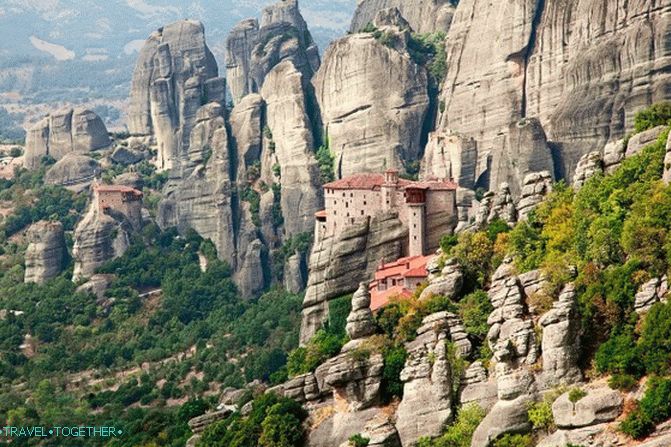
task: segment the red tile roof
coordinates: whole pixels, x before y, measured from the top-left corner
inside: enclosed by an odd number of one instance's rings
[[[380,265],[375,273],[374,279],[378,281],[387,278],[395,276],[405,276],[410,272],[416,273],[417,269],[422,269],[426,270],[426,265],[432,256],[416,256],[412,257],[408,257],[402,258],[390,263]],[[418,277],[413,275],[412,277]]]
[[[391,299],[397,297],[403,299],[407,299],[412,297],[412,293],[413,292],[401,285],[391,287],[381,293],[376,290],[371,290],[371,303],[370,307],[373,312],[387,305]]]
[[[359,173],[325,184],[323,188],[336,189],[372,190],[381,187],[385,181],[384,175],[379,173]],[[412,188],[436,190],[456,190],[457,186],[455,182],[442,180],[431,180],[419,182],[399,178],[397,186],[401,188]]]
[[[321,210],[315,213],[315,217],[320,218],[325,218],[327,217],[327,213],[326,210]]]
[[[401,258],[396,261],[381,265],[375,273],[374,281],[370,283],[369,288],[371,295],[371,310],[376,310],[387,305],[390,299],[394,297],[405,299],[412,297],[413,291],[405,287],[403,283],[390,287],[383,291],[378,291],[378,286],[381,280],[395,277],[400,278],[410,277],[411,278],[424,278],[428,276],[426,264],[433,256],[416,256]]]
[[[122,192],[138,194],[142,194],[142,192],[134,188],[123,185],[96,185],[94,189],[97,191],[106,192]]]

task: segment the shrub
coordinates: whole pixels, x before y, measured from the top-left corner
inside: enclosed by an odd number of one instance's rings
[[[637,347],[638,356],[642,359],[643,364],[647,372],[662,375],[669,374],[671,365],[671,302],[665,303],[658,303],[653,306],[647,314],[643,324],[642,332]]]
[[[531,403],[527,412],[529,420],[535,430],[543,430],[547,431],[552,430],[554,426],[554,422],[552,410],[552,401],[544,400],[540,402]]]
[[[306,346],[297,348],[288,355],[287,368],[289,376],[295,376],[307,373],[313,371],[326,360],[339,353],[341,348],[344,344],[344,338],[343,336],[330,333],[322,329],[316,333]]]
[[[609,379],[608,384],[610,388],[625,391],[629,391],[633,389],[637,385],[638,381],[634,376],[627,374],[615,374]]]
[[[404,368],[407,357],[407,351],[402,345],[387,348],[383,352],[383,357],[384,363],[382,375],[382,393],[385,399],[389,400],[393,397],[402,397],[403,393],[403,383],[400,378],[401,370]]]
[[[660,125],[665,125],[670,123],[671,119],[671,102],[662,102],[651,105],[651,106],[637,112],[634,119],[634,130],[636,133],[644,131]]]
[[[576,387],[577,388],[572,388],[569,392],[568,397],[569,401],[575,404],[583,398],[587,396],[588,393],[581,389]]]
[[[534,443],[532,438],[530,434],[505,434],[500,438],[496,440],[493,444],[494,447],[533,447]]]
[[[614,332],[610,339],[600,346],[595,356],[595,363],[597,370],[601,373],[630,374],[638,376],[643,372],[631,329],[626,329]]]
[[[467,333],[481,341],[484,340],[489,330],[489,326],[487,320],[490,314],[494,309],[486,292],[478,290],[464,297],[457,305]]]
[[[350,437],[348,441],[349,441],[349,445],[352,447],[367,447],[371,439],[363,437],[361,434],[355,434]]]
[[[455,422],[447,427],[441,436],[433,440],[427,437],[421,438],[418,442],[417,447],[470,447],[473,433],[485,416],[485,412],[476,404],[471,403],[461,407],[458,411]]]
[[[316,152],[316,157],[320,171],[320,179],[322,184],[325,184],[334,180],[335,179],[334,162],[335,157],[331,152],[329,147],[327,142],[327,144],[319,147]]]

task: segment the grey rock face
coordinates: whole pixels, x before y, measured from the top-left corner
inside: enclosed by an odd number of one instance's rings
[[[266,7],[263,11],[260,25],[255,19],[244,20],[234,27],[227,39],[226,46],[227,76],[234,103],[238,104],[247,94],[260,92],[268,73],[280,62],[290,60],[303,75],[305,80],[309,80],[318,68],[320,63],[318,49],[311,36],[305,21],[300,13],[297,0],[282,0],[273,5]]]
[[[136,164],[140,162],[145,159],[145,153],[132,149],[122,146],[118,146],[114,151],[111,157],[112,161],[119,164],[126,166]]]
[[[286,290],[292,293],[299,293],[305,288],[307,281],[307,263],[305,253],[295,253],[287,259],[284,269],[284,286]]]
[[[183,20],[168,25],[153,33],[147,40],[140,53],[133,76],[128,117],[130,133],[141,136],[154,135],[158,148],[158,164],[160,169],[177,169],[176,175],[183,176],[181,162],[188,154],[191,131],[196,123],[196,113],[203,104],[213,101],[224,102],[224,80],[218,77],[218,70],[216,62],[205,42],[203,25],[199,22]]]
[[[383,359],[381,354],[373,353],[366,359],[360,360],[355,358],[348,353],[343,353],[329,361],[329,368],[325,378],[325,383],[333,389],[334,396],[345,401],[350,411],[359,411],[371,407],[379,401],[382,377]]]
[[[430,33],[438,31],[447,32],[454,14],[455,8],[448,0],[431,0],[427,1],[417,0],[364,0],[359,1],[350,26],[350,32],[355,33],[359,32],[369,23],[373,22],[380,11],[397,8],[402,16],[408,21],[413,30],[419,33]]]
[[[303,312],[300,342],[305,344],[317,331],[328,314],[328,300],[356,291],[357,284],[368,280],[383,259],[398,259],[402,252],[402,242],[407,236],[407,231],[396,214],[388,213],[345,228],[338,236],[324,238],[318,243],[314,245],[310,257],[310,274],[306,294],[303,305]]]
[[[443,92],[445,111],[441,116],[440,128],[457,130],[476,139],[481,157],[488,152],[492,155],[492,167],[508,151],[508,127],[522,118],[537,117],[560,155],[558,170],[564,177],[571,178],[576,165],[581,156],[621,137],[633,127],[633,115],[641,107],[669,98],[669,73],[660,73],[655,67],[667,64],[668,51],[655,52],[665,40],[664,34],[657,31],[667,20],[667,9],[651,2],[630,2],[625,5],[615,2],[602,3],[583,0],[533,2],[518,0],[503,3],[481,0],[461,0],[448,33],[448,70]],[[502,180],[493,176],[491,186],[496,187]],[[495,16],[497,24],[494,28],[489,25]],[[614,60],[625,62],[613,65]]]
[[[306,98],[303,88],[303,76],[290,61],[285,61],[276,66],[267,76],[261,93],[267,104],[267,122],[276,143],[275,152],[280,169],[281,185],[281,207],[284,218],[284,229],[287,236],[314,231],[314,213],[321,209],[322,193],[319,168],[314,153],[314,143],[311,131],[312,125],[307,112]]]
[[[417,331],[417,338],[405,345],[409,355],[400,378],[404,383],[403,397],[396,414],[396,427],[403,445],[412,445],[422,436],[435,436],[441,433],[442,428],[452,418],[452,374],[448,357],[446,342],[450,341],[455,344],[458,354],[466,356],[470,353],[471,346],[457,317],[446,312],[440,312],[425,317]]]
[[[94,112],[84,109],[63,109],[51,114],[39,122],[32,128],[28,130],[26,138],[25,165],[28,169],[34,169],[38,167],[42,158],[47,155],[58,160],[71,153],[82,154],[109,146],[110,141],[106,127],[100,118]]]
[[[45,183],[52,185],[58,185],[77,190],[83,190],[89,186],[101,171],[100,164],[92,158],[87,156],[74,153],[71,153],[66,155],[53,165],[45,174]]]
[[[624,400],[619,391],[605,387],[589,390],[586,396],[574,403],[569,400],[569,393],[565,393],[558,398],[552,405],[552,410],[555,423],[560,428],[578,428],[612,421],[618,417],[621,413]]]
[[[616,140],[618,141],[613,141],[606,144],[603,151],[603,155],[604,171],[607,173],[611,173],[618,168],[621,162],[625,157],[626,148],[624,144],[624,140]]]
[[[63,226],[60,222],[56,222],[40,221],[30,226],[26,234],[28,242],[28,246],[25,254],[25,267],[24,282],[28,283],[31,282],[41,284],[57,276],[62,271],[65,258],[67,251],[65,242]]]
[[[483,169],[478,166],[478,157],[477,144],[473,138],[466,137],[454,132],[435,132],[430,134],[421,163],[421,177],[427,179],[431,178],[444,179],[453,179],[460,187],[474,189],[478,177],[483,173]]]
[[[547,171],[542,171],[529,174],[525,176],[519,202],[517,203],[518,221],[526,220],[529,214],[536,206],[542,202],[546,195],[552,191],[552,175]]]
[[[646,146],[655,142],[660,135],[669,127],[665,125],[662,125],[636,134],[629,139],[626,150],[625,155],[626,158],[630,157],[638,153]]]
[[[542,350],[544,381],[546,386],[575,383],[582,379],[582,375],[578,366],[578,359],[580,342],[579,337],[580,326],[576,309],[574,285],[570,283],[566,285],[560,295],[558,300],[553,303],[553,308],[539,319],[539,324],[543,327],[542,344]]]
[[[429,280],[429,285],[421,292],[419,299],[421,301],[429,298],[433,296],[444,296],[450,299],[456,298],[460,291],[463,284],[463,274],[459,265],[454,259],[449,259],[439,275],[434,275],[434,277]]]
[[[487,371],[481,362],[477,361],[471,364],[465,371],[461,381],[461,391],[459,397],[459,402],[463,405],[474,403],[484,410],[489,411],[498,400],[496,380],[488,380]]]
[[[262,126],[263,128],[263,115],[265,104],[262,97],[257,94],[249,94],[236,104],[231,113],[229,118],[232,134],[232,144],[237,155],[238,168],[237,179],[245,179],[249,168],[255,163],[260,161],[263,147]]]
[[[371,33],[346,36],[332,43],[325,54],[323,63],[313,80],[316,96],[320,107],[325,133],[329,138],[330,148],[335,156],[336,177],[342,177],[361,172],[380,172],[388,168],[402,168],[404,160],[411,161],[419,159],[421,154],[421,131],[429,108],[428,85],[427,76],[424,69],[413,62],[401,44],[391,48],[377,41]],[[395,34],[399,42],[404,42],[404,34]]]
[[[539,441],[538,447],[564,447],[569,444],[578,445],[585,445],[597,447],[610,447],[619,443],[619,440],[616,434],[611,433],[607,436],[603,436],[608,433],[609,424],[600,424],[579,428],[566,430],[560,429]],[[662,447],[664,444],[657,446]]]
[[[573,187],[576,189],[580,189],[590,178],[599,173],[603,173],[604,169],[603,165],[604,165],[602,154],[598,151],[593,151],[581,157],[577,164],[573,180]]]
[[[132,225],[124,219],[118,220],[111,216],[100,212],[97,208],[97,204],[94,200],[86,214],[76,227],[73,238],[74,242],[72,255],[74,259],[73,281],[92,276],[98,267],[110,260],[122,256],[130,244],[130,234],[132,230]]]
[[[76,290],[77,292],[86,293],[90,293],[96,296],[98,302],[102,302],[105,298],[105,293],[108,288],[114,279],[114,275],[104,274],[95,274],[90,277],[88,281],[80,286]]]
[[[635,300],[634,307],[636,312],[640,314],[646,312],[656,303],[660,301],[666,302],[668,290],[668,279],[666,275],[661,278],[653,278],[641,285],[635,296]]]
[[[535,118],[525,118],[509,127],[507,140],[501,156],[493,160],[493,167],[490,179],[492,186],[507,181],[514,197],[519,197],[524,186],[526,177],[530,174],[541,172],[546,173],[553,180],[554,165],[551,152],[548,145],[544,129],[540,122]]]
[[[485,195],[480,203],[475,215],[475,223],[477,227],[482,227],[490,223],[496,219],[501,219],[512,227],[517,221],[517,211],[512,194],[511,194],[509,185],[506,183],[502,183],[496,192],[489,191]]]
[[[352,308],[350,313],[347,318],[346,331],[351,341],[352,340],[360,339],[371,335],[375,333],[376,327],[370,307],[370,295],[367,283],[361,283],[358,290],[354,294],[352,298]]]
[[[495,309],[488,318],[490,329],[487,335],[487,341],[493,353],[496,375],[498,400],[474,432],[471,447],[487,447],[492,440],[505,433],[527,430],[530,425],[527,418],[527,404],[534,399],[536,387],[535,378],[529,368],[537,360],[539,355],[532,320],[525,312],[525,303],[524,290],[515,272],[510,259],[506,259],[495,272],[492,278],[492,284],[488,293],[491,302]]]

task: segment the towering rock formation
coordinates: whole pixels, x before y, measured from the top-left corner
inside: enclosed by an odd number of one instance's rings
[[[90,110],[66,108],[50,114],[28,130],[26,138],[25,166],[30,170],[38,167],[42,157],[49,156],[58,160],[71,153],[83,154],[109,146],[111,142],[106,128],[100,117]]]
[[[632,125],[633,114],[638,108],[670,97],[671,74],[658,68],[671,63],[671,49],[666,43],[671,5],[665,2],[601,2],[589,0],[564,0],[492,2],[481,0],[461,0],[448,34],[448,72],[443,91],[446,106],[439,125],[443,129],[454,129],[476,139],[481,160],[490,152],[493,169],[489,186],[494,187],[509,176],[513,167],[502,165],[516,148],[510,137],[513,124],[524,118],[537,117],[554,151],[557,173],[570,179],[580,157],[623,135]],[[535,159],[534,151],[525,150],[519,153],[518,162],[523,165]],[[511,183],[514,195],[520,191]],[[485,36],[479,31],[488,28]]]
[[[62,270],[64,266],[65,258],[67,252],[64,235],[63,225],[59,222],[40,221],[34,224],[28,229],[27,234],[28,245],[25,255],[25,269],[24,282],[28,283],[32,282],[40,284],[45,282],[57,276]]]
[[[355,33],[360,32],[368,23],[372,23],[379,11],[390,8],[397,8],[415,32],[420,33],[429,33],[438,31],[447,32],[454,14],[455,8],[450,0],[359,0],[350,27],[350,32]]]
[[[91,277],[99,266],[110,260],[122,256],[130,245],[130,235],[133,230],[131,223],[118,214],[114,217],[99,210],[97,200],[93,200],[86,214],[76,227],[73,238],[74,242],[72,254],[74,261],[73,281],[76,282],[84,278]]]
[[[303,88],[302,75],[290,61],[284,61],[278,65],[269,73],[262,89],[262,93],[267,105],[267,123],[275,142],[275,155],[280,168],[281,202],[285,233],[289,236],[300,233],[311,232],[314,228],[314,215],[321,207],[323,201],[319,167],[314,154],[314,142],[311,130],[312,124],[308,115],[306,98]]]
[[[328,302],[332,299],[353,292],[357,283],[369,280],[381,260],[390,260],[399,258],[402,252],[402,243],[408,235],[397,214],[384,214],[346,228],[338,235],[324,238],[314,245],[310,258],[308,286],[303,304],[303,314],[300,339],[304,344],[318,331],[328,314]]]
[[[306,82],[318,68],[320,63],[318,49],[311,36],[305,21],[300,13],[297,0],[280,0],[276,4],[266,7],[263,11],[260,25],[255,19],[248,19],[241,22],[233,28],[226,43],[227,76],[235,105],[247,94],[260,91],[269,72],[279,63],[289,59],[303,75]]]
[[[403,168],[406,161],[418,161],[422,153],[422,132],[429,108],[428,81],[425,69],[414,62],[407,52],[405,45],[407,31],[401,31],[397,28],[387,27],[384,34],[393,44],[386,45],[372,33],[353,34],[335,41],[326,52],[323,63],[313,81],[324,127],[331,150],[335,157],[336,177],[342,177],[361,172],[380,172],[387,168]]]
[[[140,53],[132,81],[128,118],[130,134],[141,136],[154,136],[158,147],[158,164],[160,169],[175,169],[173,176],[181,177],[192,165],[189,161],[188,153],[191,132],[197,121],[197,111],[203,105],[212,101],[223,103],[225,99],[225,81],[218,77],[218,69],[214,57],[205,43],[204,28],[200,22],[184,20],[166,26],[153,33],[147,40]]]

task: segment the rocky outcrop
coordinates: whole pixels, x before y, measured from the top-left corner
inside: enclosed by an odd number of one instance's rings
[[[98,210],[97,201],[93,201],[86,214],[76,227],[73,238],[74,242],[72,254],[74,261],[73,281],[76,282],[83,278],[87,278],[93,275],[99,267],[109,260],[119,257],[127,250],[130,244],[130,235],[133,225],[117,213],[113,216]]]
[[[246,179],[249,168],[255,164],[260,162],[263,148],[263,138],[262,131],[264,124],[264,116],[265,104],[262,97],[257,94],[249,94],[236,104],[229,117],[232,136],[232,147],[236,153],[237,163],[237,179],[241,180]]]
[[[579,428],[611,421],[615,420],[621,413],[624,401],[622,396],[619,391],[605,387],[587,390],[587,395],[576,402],[572,402],[569,398],[568,392],[561,395],[552,405],[552,411],[555,424],[561,429]]]
[[[309,80],[318,68],[320,63],[318,49],[311,36],[305,21],[300,13],[297,0],[282,0],[263,9],[261,22],[251,19],[244,20],[233,28],[226,41],[227,76],[234,103],[237,104],[248,94],[261,91],[268,73],[281,62],[290,61],[303,74],[305,81]]]
[[[461,188],[475,189],[477,180],[486,168],[478,167],[478,158],[477,145],[474,139],[463,136],[455,132],[449,131],[445,132],[436,132],[429,134],[428,140],[421,163],[420,176],[424,179],[436,178],[441,179],[453,179]]]
[[[394,46],[387,46],[376,39],[372,33],[356,34],[344,37],[332,43],[325,53],[323,63],[313,80],[325,133],[328,137],[330,148],[335,157],[334,164],[337,178],[361,172],[380,172],[387,168],[403,168],[405,161],[418,161],[422,153],[422,130],[429,108],[428,83],[425,69],[413,62],[403,45],[405,34],[387,29],[398,43]]]
[[[89,293],[93,295],[97,298],[97,302],[103,302],[105,299],[105,292],[111,284],[115,276],[110,274],[95,274],[90,277],[88,281],[77,288],[76,291],[80,293]]]
[[[88,156],[74,153],[71,153],[66,155],[57,162],[46,172],[44,180],[46,184],[63,186],[76,191],[80,191],[89,187],[94,180],[101,172],[101,166],[96,160]]]
[[[576,383],[582,379],[582,375],[578,366],[580,325],[576,307],[576,292],[573,284],[569,283],[564,288],[560,295],[558,300],[553,303],[552,309],[540,318],[539,323],[543,329],[541,346],[543,363],[543,382],[546,387]]]
[[[450,365],[447,342],[452,341],[450,327],[455,324],[450,322],[457,317],[446,312],[440,312],[425,317],[417,331],[417,338],[406,344],[408,358],[400,376],[404,384],[403,397],[396,414],[396,427],[403,445],[412,445],[422,436],[436,436],[440,434],[443,427],[452,418],[453,386],[453,376]],[[470,353],[470,342],[468,348]]]
[[[30,226],[26,234],[28,245],[25,254],[25,265],[24,282],[29,283],[29,282],[41,284],[57,276],[63,269],[67,252],[64,235],[63,225],[59,222],[40,221]]]
[[[111,142],[105,125],[98,115],[88,109],[76,109],[66,108],[50,114],[28,130],[26,138],[25,157],[25,166],[29,169],[34,169],[38,167],[43,157],[48,156],[58,161],[69,153],[83,154],[109,146]]]
[[[419,0],[360,0],[357,5],[350,27],[350,33],[359,33],[368,23],[372,23],[380,11],[392,8],[397,8],[401,14],[408,22],[414,31],[418,33],[431,33],[439,31],[447,32],[454,14],[455,8],[450,0],[431,0],[427,1]]]
[[[379,402],[380,396],[380,390],[382,379],[383,359],[381,354],[373,352],[363,359],[346,352],[332,359],[328,363],[329,367],[324,380],[326,385],[332,388],[335,401],[341,401],[346,407],[348,412],[356,412],[371,407]]]
[[[358,289],[353,295],[351,303],[352,308],[347,318],[346,331],[351,341],[354,340],[367,337],[374,334],[376,330],[376,325],[370,307],[371,301],[369,289],[367,283],[361,282]]]
[[[477,209],[475,216],[475,226],[482,227],[490,223],[496,219],[501,219],[512,227],[517,221],[517,211],[508,183],[502,183],[496,192],[490,191],[485,194]]]
[[[407,231],[395,213],[386,213],[349,226],[336,236],[324,238],[313,246],[309,267],[310,273],[307,290],[303,304],[303,312],[300,341],[304,344],[315,334],[328,314],[328,302],[332,299],[353,292],[359,283],[369,281],[371,276],[382,260],[398,259],[402,253],[402,244],[407,235]]]
[[[542,171],[528,174],[524,179],[520,199],[517,205],[517,216],[519,221],[525,220],[533,209],[542,202],[546,195],[552,191],[552,175],[547,171]]]
[[[461,290],[463,283],[463,275],[461,267],[455,259],[448,259],[439,275],[434,275],[434,277],[430,278],[427,286],[420,295],[419,299],[420,301],[428,299],[433,296],[443,296],[450,299],[455,299]]]
[[[111,160],[116,163],[125,166],[136,164],[140,162],[145,159],[147,155],[144,152],[127,147],[123,146],[118,146],[114,151],[111,156]]]
[[[668,290],[668,279],[666,275],[661,278],[653,278],[641,285],[635,296],[634,309],[639,314],[647,312],[654,304],[661,301],[666,303]]]
[[[639,153],[643,148],[655,142],[659,138],[662,133],[668,129],[668,125],[662,125],[637,133],[631,137],[628,141],[625,153],[625,158],[628,158]]]
[[[461,388],[459,396],[459,401],[462,405],[466,405],[470,403],[476,404],[485,411],[489,411],[498,400],[496,381],[492,378],[488,377],[488,372],[480,361],[474,361],[466,370],[461,380]]]
[[[311,121],[307,111],[307,104],[303,86],[303,76],[290,61],[284,61],[275,67],[268,75],[262,89],[262,95],[266,102],[267,124],[272,133],[275,144],[275,155],[280,168],[281,208],[284,219],[285,236],[314,231],[314,215],[322,206],[323,201],[319,167],[314,154],[314,144]]]
[[[506,259],[492,276],[492,284],[488,293],[491,302],[495,310],[490,315],[488,319],[490,329],[487,335],[487,341],[492,350],[496,376],[498,400],[476,430],[472,439],[471,447],[487,447],[492,440],[505,433],[527,430],[530,426],[527,416],[527,404],[534,400],[536,387],[535,378],[529,367],[536,362],[539,356],[534,329],[533,321],[525,311],[525,299],[524,292],[510,259]]]
[[[593,176],[604,172],[604,163],[602,154],[598,151],[593,151],[581,157],[577,164],[572,183],[575,190],[579,189]]]
[[[140,53],[133,76],[131,87],[128,121],[131,134],[138,136],[154,135],[158,149],[158,158],[157,163],[160,169],[176,169],[173,175],[179,177],[189,174],[182,171],[190,167],[189,163],[182,163],[188,156],[191,131],[196,123],[196,114],[202,105],[212,101],[223,103],[225,98],[225,81],[218,77],[218,69],[214,57],[205,43],[204,26],[198,21],[182,20],[161,28],[149,37]]]
[[[668,65],[670,50],[664,47],[666,23],[670,6],[647,1],[623,4],[616,2],[603,3],[584,0],[549,0],[542,2],[519,0],[504,3],[475,0],[461,0],[447,35],[448,70],[443,92],[445,109],[439,128],[456,130],[476,139],[481,159],[488,152],[492,155],[493,166],[497,166],[511,147],[508,138],[511,125],[523,118],[537,117],[544,128],[557,159],[557,170],[562,177],[571,178],[576,165],[581,156],[621,137],[633,127],[633,115],[640,107],[669,98],[670,74],[655,67]],[[494,187],[503,180],[493,173],[490,185]],[[489,30],[485,36],[480,33],[485,27]],[[495,19],[496,27],[489,26]]]
[[[307,283],[307,261],[305,253],[296,252],[288,258],[285,263],[283,275],[284,283],[284,287],[288,292],[297,294],[304,290]]]

